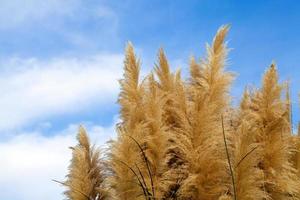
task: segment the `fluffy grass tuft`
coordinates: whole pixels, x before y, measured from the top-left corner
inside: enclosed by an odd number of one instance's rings
[[[293,134],[290,93],[288,84],[279,82],[278,72],[275,63],[271,64],[264,74],[260,88],[246,88],[239,106],[233,106],[231,101],[230,88],[235,74],[226,70],[228,51],[226,39],[229,29],[228,24],[219,28],[211,44],[206,47],[206,56],[198,61],[194,56],[190,60],[190,78],[186,81],[182,78],[180,70],[173,72],[163,48],[158,51],[158,59],[153,71],[143,78],[140,77],[140,61],[135,55],[133,45],[129,42],[125,50],[124,73],[123,78],[120,82],[120,94],[118,100],[120,107],[120,122],[116,128],[118,135],[116,140],[110,142],[109,150],[106,156],[106,167],[101,167],[99,151],[92,147],[83,128],[79,130],[78,139],[79,143],[74,149],[67,181],[63,183],[68,189],[65,194],[69,200],[99,200],[106,199],[129,200],[286,200],[300,200],[300,137]]]

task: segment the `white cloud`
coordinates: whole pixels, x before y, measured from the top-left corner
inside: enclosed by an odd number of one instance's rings
[[[46,118],[55,114],[75,112],[82,110],[93,104],[102,104],[115,102],[116,96],[118,92],[118,79],[122,76],[123,55],[115,54],[101,54],[82,58],[59,58],[46,60],[13,58],[0,63],[0,66],[5,66],[0,72],[0,131],[19,127],[33,120]]]
[[[1,0],[0,5],[0,28],[10,28],[21,24],[30,21],[42,21],[46,18],[50,16],[55,16],[72,15],[75,8],[79,5],[80,1],[78,0],[19,0]]]
[[[115,19],[116,15],[111,9],[102,4],[102,2],[94,3],[89,7],[88,1],[80,0],[0,0],[0,29],[7,29],[19,27],[21,25],[36,24],[37,22],[45,24],[47,20],[60,22],[63,21],[62,19],[68,18],[75,19],[82,15],[81,17],[92,17],[100,19],[110,18],[111,19]],[[59,18],[60,20],[52,20],[55,18]]]
[[[76,145],[75,137],[76,136],[78,125],[70,125],[67,129],[55,134],[57,136],[46,137],[40,132],[20,134],[9,139],[8,141],[0,142],[0,189],[1,187],[0,199],[21,200],[37,200],[41,199],[48,200],[52,200],[63,199],[62,193],[65,188],[56,183],[51,181],[52,179],[63,180],[67,172],[67,167],[71,158],[71,150],[67,147]],[[114,136],[114,125],[107,128],[99,126],[91,125],[87,127],[87,129],[92,141],[98,140],[98,144],[102,144],[109,139]]]

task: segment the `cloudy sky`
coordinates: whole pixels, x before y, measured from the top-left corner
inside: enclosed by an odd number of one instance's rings
[[[219,25],[230,23],[232,27],[228,39],[231,51],[228,69],[237,73],[237,78],[232,88],[235,103],[246,84],[259,85],[262,74],[266,68],[274,59],[277,64],[282,80],[290,79],[292,87],[293,119],[295,126],[299,119],[298,94],[300,90],[300,23],[299,2],[287,0],[244,1],[224,0],[192,0],[188,1],[170,0],[161,1],[107,0],[0,0],[0,186],[1,190],[0,199],[7,200],[61,200],[63,189],[50,179],[63,180],[71,154],[68,147],[75,144],[74,138],[79,124],[84,124],[93,140],[100,145],[114,136],[114,125],[118,119],[118,107],[116,103],[118,91],[118,80],[122,74],[123,51],[127,41],[132,41],[142,61],[143,72],[149,71],[154,64],[158,47],[164,47],[173,69],[180,66],[186,74],[189,55],[195,55],[199,58],[204,55],[205,42],[211,41]]]

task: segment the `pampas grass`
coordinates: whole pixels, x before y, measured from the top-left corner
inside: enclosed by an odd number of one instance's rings
[[[261,88],[247,87],[241,99],[240,105],[236,107],[231,106],[230,87],[234,77],[234,73],[226,71],[227,56],[229,51],[225,39],[230,27],[226,25],[219,28],[211,44],[206,47],[206,56],[199,60],[194,57],[190,58],[190,76],[188,80],[183,80],[180,70],[172,71],[165,52],[161,48],[158,53],[158,58],[154,68],[145,78],[140,78],[140,61],[135,55],[133,45],[129,42],[125,50],[124,73],[123,78],[120,82],[120,94],[118,100],[120,107],[120,122],[116,128],[118,135],[116,140],[111,141],[105,161],[105,167],[100,167],[99,152],[90,146],[85,130],[81,128],[78,137],[79,145],[73,148],[73,156],[70,167],[70,172],[64,185],[68,187],[66,197],[73,200],[86,199],[154,200],[267,200],[300,199],[300,141],[299,136],[293,135],[291,105],[289,85],[278,81],[278,72],[274,63],[267,69],[262,79]]]
[[[69,168],[69,173],[66,181],[60,183],[68,188],[64,193],[68,200],[106,200],[108,196],[108,191],[105,186],[104,179],[104,173],[102,162],[100,158],[100,151],[91,145],[87,134],[84,128],[81,126],[77,135],[78,145],[74,147],[71,147],[72,153],[72,159]]]
[[[118,140],[112,143],[110,161],[110,165],[113,175],[110,179],[110,185],[115,191],[114,195],[120,199],[128,200],[133,199],[142,199],[142,194],[146,195],[143,186],[140,185],[140,178],[135,174],[138,174],[132,169],[144,171],[140,166],[143,161],[138,146],[133,142],[132,138],[142,144],[145,138],[143,134],[147,129],[147,125],[144,121],[145,117],[143,97],[144,99],[145,89],[144,85],[139,83],[140,64],[134,53],[133,46],[129,43],[126,49],[126,54],[124,72],[124,79],[120,80],[121,90],[118,101],[121,107],[120,116],[122,121],[118,126]]]
[[[297,174],[299,178],[300,176],[300,122],[298,125],[298,130],[297,134],[293,139],[293,141],[292,141],[295,147],[296,151],[294,155],[294,165],[297,170]]]
[[[290,111],[286,106],[286,102],[281,97],[282,91],[284,87],[282,84],[278,83],[278,76],[275,64],[271,64],[271,65],[264,75],[262,82],[262,87],[260,90],[256,91],[252,99],[251,112],[252,121],[257,128],[255,135],[255,140],[262,145],[262,150],[261,159],[257,166],[264,171],[265,180],[264,189],[269,194],[272,199],[291,199],[299,197],[299,181],[295,170],[290,161],[291,156],[293,152],[293,146],[290,142],[290,123],[286,113]]]
[[[188,144],[183,150],[187,164],[187,177],[183,182],[180,192],[181,198],[188,199],[197,199],[200,197],[207,199],[216,199],[229,191],[231,181],[229,173],[229,168],[225,151],[224,140],[223,140],[221,116],[225,111],[229,104],[227,96],[230,83],[232,79],[232,74],[223,71],[226,59],[227,51],[224,41],[227,32],[229,28],[228,26],[222,26],[219,30],[211,46],[207,46],[207,58],[200,63],[195,63],[192,59],[191,66],[191,84],[188,95],[190,96],[188,118],[190,122],[188,132],[182,130],[183,134],[187,134]]]

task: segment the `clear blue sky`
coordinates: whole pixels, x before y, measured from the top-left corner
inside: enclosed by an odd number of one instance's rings
[[[53,170],[49,170],[50,178],[61,177],[65,171],[59,171],[66,166],[69,156],[67,146],[73,144],[78,124],[83,123],[94,138],[101,144],[113,135],[113,126],[117,119],[118,109],[116,102],[118,87],[117,79],[121,78],[122,70],[123,51],[127,41],[132,41],[142,61],[143,71],[149,71],[156,60],[157,49],[162,46],[165,50],[173,68],[180,67],[186,72],[190,55],[204,57],[205,42],[210,42],[219,26],[229,23],[231,28],[228,38],[229,46],[232,50],[229,56],[229,64],[228,69],[238,74],[232,89],[232,94],[236,103],[246,84],[259,86],[262,74],[273,60],[277,63],[281,81],[290,79],[293,105],[293,119],[295,127],[299,120],[300,62],[300,2],[295,0],[234,1],[226,0],[192,0],[188,1],[168,0],[137,1],[129,0],[118,1],[112,0],[1,0],[0,6],[0,163],[7,163],[0,171],[0,187],[6,188],[6,193],[0,195],[0,199],[23,200],[34,200],[49,194],[47,199],[57,199],[61,191],[38,172],[45,168],[42,164],[35,167],[29,164],[33,160],[42,159],[42,155],[34,153],[39,151],[53,154],[51,159],[44,161],[46,166],[52,166]],[[9,190],[15,179],[11,178],[15,174],[31,176],[36,175],[32,184],[41,187],[41,194],[28,191],[25,182],[18,182],[16,193]],[[52,153],[53,145],[61,145]],[[21,161],[17,157],[24,157]]]

